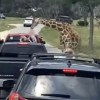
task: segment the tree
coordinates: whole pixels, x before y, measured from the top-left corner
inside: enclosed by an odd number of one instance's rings
[[[61,4],[62,6],[62,0],[45,0],[44,2],[40,3],[39,7],[43,8],[41,9],[41,13],[42,17],[50,18],[54,18],[58,15],[62,8]]]
[[[0,1],[1,5],[1,8],[3,12],[9,12],[10,11],[12,6],[13,0],[0,0],[1,2]]]
[[[100,4],[100,0],[71,0],[72,3],[81,2],[84,6],[83,5],[84,8],[87,7],[90,17],[90,29],[89,36],[89,40],[88,44],[90,49],[93,49],[93,40],[94,26],[94,8],[98,5]]]

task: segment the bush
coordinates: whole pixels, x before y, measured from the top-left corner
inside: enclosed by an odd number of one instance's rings
[[[89,23],[84,21],[78,21],[77,25],[80,26],[88,26]]]

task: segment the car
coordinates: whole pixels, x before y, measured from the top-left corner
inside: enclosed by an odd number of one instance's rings
[[[9,94],[13,87],[11,85],[13,82],[13,80],[17,80],[21,72],[21,68],[22,70],[24,66],[30,58],[30,57],[27,56],[29,55],[21,57],[20,55],[15,57],[16,56],[12,56],[12,54],[9,54],[9,57],[8,55],[4,56],[1,54],[0,55],[0,99],[5,100],[5,99],[8,95]]]
[[[71,17],[67,16],[58,16],[56,19],[56,21],[61,22],[63,22],[71,24],[73,23],[73,19]]]
[[[31,27],[33,19],[33,17],[26,17],[23,24],[24,27]]]
[[[22,36],[26,36],[26,37],[30,36],[27,34],[23,35],[19,34],[15,35],[16,34],[10,34],[12,35],[8,35],[8,36],[4,42],[3,41],[3,44],[1,40],[2,46],[1,44],[0,51],[0,99],[5,100],[5,99],[8,95],[12,88],[12,86],[11,86],[13,82],[13,80],[17,80],[21,72],[21,71],[28,60],[32,58],[30,57],[35,53],[40,53],[47,52],[45,45],[40,43],[32,42],[23,42],[21,41],[20,43],[20,37]]]
[[[0,13],[0,19],[6,19],[5,15],[2,13]]]
[[[73,55],[59,54],[50,54],[46,53],[48,54],[34,54],[33,57],[24,68],[17,82],[17,84],[15,84],[11,92],[7,98],[5,99],[8,100],[50,100],[100,100],[100,65],[94,62],[94,60],[89,58],[88,59],[80,56]]]
[[[26,33],[10,33],[12,34],[8,34],[5,40],[6,43],[7,42],[21,42],[21,38],[25,37],[24,38],[26,37],[28,40],[25,42],[35,42],[36,40],[37,43],[41,43],[45,44],[45,42],[42,37],[38,36],[40,35],[35,35],[35,38],[34,37],[34,36],[33,36],[29,33],[24,34]],[[1,44],[2,43],[4,40],[1,40]]]
[[[0,49],[0,53],[4,54],[8,53],[13,54],[24,54],[22,55],[29,54],[30,56],[34,53],[39,52],[44,53],[42,52],[47,52],[45,45],[42,43],[37,42],[33,40],[33,38],[29,35],[31,34],[23,34],[25,33],[21,34],[23,33],[18,34],[20,33],[17,33],[13,34],[8,34],[8,35],[4,42],[1,46]]]

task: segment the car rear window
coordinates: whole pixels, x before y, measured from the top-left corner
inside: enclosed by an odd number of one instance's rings
[[[20,42],[20,36],[8,36],[6,42]]]
[[[20,38],[22,37],[20,35],[18,36],[16,35],[16,36],[8,36],[6,42],[20,42]],[[29,38],[29,36],[25,36],[26,37]],[[23,36],[24,36],[24,35]],[[32,39],[31,39],[32,40]]]
[[[96,77],[80,77],[82,76],[77,77],[77,75],[71,76],[69,76],[65,74],[58,73],[54,74],[55,72],[51,73],[53,72],[47,73],[49,72],[44,70],[43,73],[40,71],[42,70],[38,71],[32,75],[32,73],[30,74],[28,73],[26,74],[21,82],[19,89],[20,94],[23,96],[25,96],[27,94],[31,96],[42,97],[48,95],[50,96],[48,97],[51,97],[50,94],[68,95],[70,97],[68,98],[75,99],[79,99],[86,100],[84,99],[91,100],[89,99],[96,100],[100,99],[100,94],[99,96],[100,90],[100,78],[97,79]]]

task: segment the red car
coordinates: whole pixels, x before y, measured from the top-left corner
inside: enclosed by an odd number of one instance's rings
[[[35,35],[35,37],[29,34],[21,33],[16,33],[12,34],[8,34],[8,35],[5,40],[5,42],[34,42],[41,43],[45,44],[45,40],[44,42],[43,39],[37,35]]]

